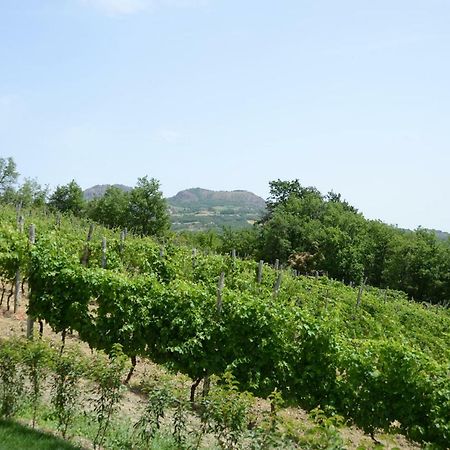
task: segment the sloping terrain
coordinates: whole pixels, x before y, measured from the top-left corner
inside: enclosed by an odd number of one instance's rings
[[[128,192],[132,190],[132,188],[128,186],[121,184],[116,184],[112,185],[108,184],[105,184],[101,185],[96,185],[91,187],[87,189],[83,192],[85,200],[92,200],[96,198],[102,197],[105,193],[107,189],[111,186],[121,189],[126,192]]]
[[[172,227],[175,231],[186,230],[198,230],[219,229],[223,226],[228,226],[232,228],[244,228],[249,226],[260,219],[265,209],[265,200],[251,192],[243,190],[225,191],[216,191],[199,188],[192,188],[178,192],[175,196],[167,198],[172,223]],[[110,184],[94,186],[85,190],[83,195],[87,201],[103,196]],[[132,191],[131,187],[116,183],[114,186],[126,192]]]
[[[193,188],[182,191],[168,199],[172,220],[172,225],[175,230],[181,230],[185,229],[196,230],[219,228],[222,226],[229,226],[233,228],[242,228],[250,225],[260,218],[265,208],[265,203],[263,199],[252,193],[244,190],[228,191],[215,191],[198,188]]]
[[[286,429],[305,437],[310,446],[304,448],[326,448],[354,450],[385,449],[419,450],[421,446],[408,440],[400,434],[375,434],[376,441],[355,426],[340,424],[335,432],[333,426],[325,427],[319,424],[303,409],[296,407],[285,407],[279,413]],[[70,443],[56,438],[58,434],[48,409],[42,405],[42,411],[38,416],[37,431],[29,429],[30,421],[28,414],[20,415],[17,422],[0,423],[0,449],[25,448],[42,449],[46,448],[71,449],[92,449],[91,439],[92,429],[89,419],[82,414],[77,420],[77,428],[72,431]],[[130,384],[120,403],[119,411],[114,418],[112,431],[108,434],[104,449],[120,449],[120,439],[128,428],[138,420],[145,404],[143,389],[147,385],[164,383],[175,386],[187,395],[190,387],[188,380],[180,374],[174,374],[148,360],[140,359]],[[6,310],[5,305],[0,306],[0,339],[12,339],[24,337],[26,332],[26,317],[27,297],[23,296],[16,314]],[[68,334],[66,348],[74,350],[88,357],[94,357],[87,344],[78,339],[77,334]],[[259,419],[270,414],[270,404],[268,400],[255,399],[252,416]],[[61,344],[61,334],[53,332],[49,326],[45,324],[43,337],[57,347]],[[201,449],[216,450],[212,436],[207,436]],[[333,436],[340,436],[344,447],[335,446],[327,447],[324,442],[332,442]],[[198,419],[193,414],[187,418],[191,427],[196,427]],[[168,445],[153,444],[152,449],[174,449]],[[172,417],[168,417],[163,427],[169,427]],[[83,401],[89,402],[89,395]],[[43,435],[38,430],[46,432]],[[10,442],[18,445],[10,445]],[[303,448],[295,446],[291,448]]]

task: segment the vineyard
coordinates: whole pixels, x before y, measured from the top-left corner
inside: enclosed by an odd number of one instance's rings
[[[400,291],[378,289],[363,285],[352,287],[326,277],[299,276],[288,268],[277,268],[228,255],[206,254],[177,244],[176,239],[162,242],[100,227],[69,217],[55,217],[31,210],[19,221],[16,211],[7,207],[0,209],[0,275],[4,286],[1,302],[14,308],[13,290],[18,292],[24,280],[29,288],[29,323],[44,321],[65,338],[68,332],[75,333],[92,348],[112,353],[118,343],[134,367],[137,357],[146,358],[189,376],[192,380],[191,397],[202,381],[206,387],[211,376],[231,373],[241,389],[266,398],[277,392],[289,403],[312,409],[318,407],[332,409],[370,433],[391,429],[393,425],[410,438],[445,448],[450,446],[450,311],[444,307],[412,302]],[[8,284],[12,286],[11,295],[5,294]]]

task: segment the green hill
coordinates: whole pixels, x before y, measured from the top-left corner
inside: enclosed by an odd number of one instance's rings
[[[215,229],[227,226],[234,228],[241,228],[248,227],[260,218],[265,208],[265,200],[249,191],[242,190],[226,191],[216,191],[199,188],[192,188],[178,192],[175,196],[167,198],[172,222],[172,228],[177,231],[182,230],[200,230]],[[87,201],[103,196],[110,184],[96,185],[84,191],[84,196]],[[125,191],[131,191],[131,187],[120,184],[113,185]]]
[[[94,198],[98,198],[103,196],[108,188],[111,186],[113,186],[123,190],[123,191],[127,192],[132,190],[132,187],[127,186],[122,184],[116,184],[112,185],[108,184],[104,184],[102,185],[96,185],[85,190],[84,191],[83,193],[86,200],[93,200]]]
[[[180,192],[173,197],[168,198],[172,220],[172,225],[175,230],[181,230],[185,229],[198,230],[216,228],[223,226],[229,226],[233,228],[242,228],[250,225],[260,218],[265,208],[265,201],[260,197],[250,192],[244,190],[226,191],[215,191],[198,188],[192,188]]]

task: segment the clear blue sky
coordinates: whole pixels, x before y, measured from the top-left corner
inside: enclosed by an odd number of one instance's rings
[[[135,184],[137,177],[147,174],[160,180],[166,196],[188,187],[219,189],[248,189],[266,198],[270,179],[299,179],[303,185],[314,185],[324,192],[334,189],[368,216],[411,229],[421,225],[450,231],[450,2],[446,0],[25,0],[0,0],[0,157],[13,156],[23,176],[33,177],[54,187],[75,178],[83,188],[102,183]]]

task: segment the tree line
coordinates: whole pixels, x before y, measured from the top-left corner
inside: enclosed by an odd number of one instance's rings
[[[259,222],[249,229],[238,230],[224,229],[222,234],[211,231],[195,234],[182,233],[183,238],[194,245],[205,248],[212,248],[221,253],[236,251],[239,255],[273,263],[277,260],[282,264],[290,264],[304,273],[321,272],[335,279],[349,283],[364,283],[383,288],[390,288],[404,291],[414,300],[447,304],[450,300],[450,240],[439,240],[434,232],[420,228],[414,231],[400,229],[376,220],[368,220],[338,194],[331,192],[323,196],[315,187],[303,187],[298,180],[288,181],[277,180],[270,182],[270,195],[266,202],[266,212]],[[296,266],[298,260],[305,262]]]
[[[19,174],[13,158],[0,158],[0,202],[18,205],[24,208],[33,207],[47,207],[54,212],[70,214],[80,217],[85,217],[112,228],[126,228],[140,235],[163,236],[170,230],[170,221],[167,204],[160,189],[160,184],[158,180],[146,176],[139,178],[136,185],[129,193],[113,186],[108,187],[103,196],[87,201],[84,197],[83,190],[74,179],[65,185],[59,185],[51,194],[48,187],[43,187],[34,179],[25,179],[22,185],[18,185]]]
[[[403,230],[379,221],[366,219],[361,213],[338,194],[331,192],[324,195],[315,188],[302,186],[299,180],[286,181],[278,180],[270,182],[270,194],[266,202],[266,211],[260,221],[250,228],[235,230],[224,228],[220,233],[215,231],[170,233],[170,220],[167,203],[162,194],[158,180],[146,177],[139,178],[135,187],[129,193],[111,185],[102,196],[86,202],[81,187],[73,180],[65,185],[59,186],[50,195],[48,187],[42,187],[35,179],[27,179],[18,187],[18,173],[13,158],[0,158],[0,201],[8,203],[40,207],[45,206],[55,211],[86,217],[112,228],[126,228],[137,234],[173,238],[179,243],[222,253],[236,252],[241,256],[273,263],[290,264],[302,273],[317,271],[347,283],[366,283],[374,286],[402,290],[416,300],[434,303],[444,303],[450,301],[450,240],[441,240],[431,231],[419,228],[415,231]]]

